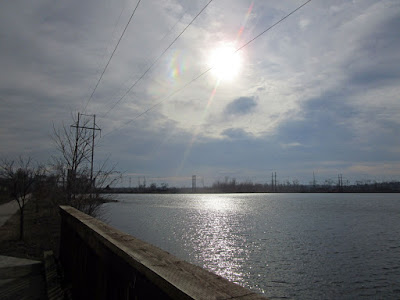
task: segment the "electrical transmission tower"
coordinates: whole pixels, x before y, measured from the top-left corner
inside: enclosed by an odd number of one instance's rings
[[[91,144],[91,156],[89,160],[91,165],[90,172],[90,188],[91,196],[94,187],[93,176],[94,155],[94,151],[95,139],[96,135],[95,133],[96,131],[100,131],[101,133],[101,129],[96,125],[96,115],[92,115],[80,113],[78,111],[78,116],[77,121],[75,124],[71,125],[71,127],[76,128],[76,143],[75,145],[76,149],[74,153],[74,160],[76,160],[76,157],[78,153],[77,148],[79,145],[80,129],[87,130],[92,130],[91,138],[91,142],[87,141]],[[91,128],[89,122],[83,122],[83,125],[81,125],[80,120],[81,116],[90,117],[94,118],[93,119],[93,123]]]
[[[338,174],[338,186],[341,191],[343,188],[343,177],[342,179],[343,175],[342,174]]]
[[[316,183],[315,174],[313,171],[313,188],[317,187],[316,186]]]
[[[276,192],[277,190],[277,183],[276,176],[277,178],[276,172],[274,172],[276,173],[272,172],[271,183],[271,187],[273,192]]]
[[[196,192],[196,175],[192,175],[192,192]]]

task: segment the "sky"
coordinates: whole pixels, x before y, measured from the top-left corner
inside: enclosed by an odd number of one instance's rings
[[[78,113],[96,114],[96,123],[102,130],[95,152],[96,165],[108,157],[124,175],[124,186],[130,181],[133,187],[145,177],[148,183],[167,183],[171,186],[191,186],[191,175],[196,175],[200,184],[210,185],[216,180],[235,177],[237,181],[270,182],[271,172],[277,172],[277,182],[311,182],[314,174],[319,184],[342,173],[344,182],[360,180],[400,180],[400,2],[396,0],[312,1],[271,29],[236,52],[242,46],[301,5],[305,1],[213,0],[192,23],[193,19],[210,0],[144,0],[140,2],[94,94],[90,97],[137,3],[132,0],[13,1],[2,2],[0,15],[0,157],[9,159],[23,154],[44,163],[57,152],[51,138],[53,127],[70,126]],[[181,32],[179,38],[165,51]]]

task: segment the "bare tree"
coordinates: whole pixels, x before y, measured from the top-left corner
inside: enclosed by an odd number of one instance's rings
[[[122,174],[121,172],[116,170],[116,168],[117,164],[110,165],[109,156],[107,156],[107,158],[100,163],[93,177],[94,182],[96,190],[96,197],[100,196],[99,195],[99,192],[108,186],[112,185],[121,180],[122,180]]]
[[[121,178],[120,173],[116,171],[115,165],[110,166],[108,158],[102,162],[97,164],[97,170],[93,170],[93,177],[91,171],[91,165],[92,149],[97,145],[93,145],[96,136],[91,129],[90,131],[89,120],[83,120],[74,128],[68,127],[63,124],[58,131],[53,125],[53,135],[52,137],[59,155],[52,158],[52,165],[62,183],[63,189],[65,191],[67,203],[89,214],[93,215],[97,207],[102,203],[99,198],[99,191],[103,188],[114,183]],[[94,192],[96,193],[96,198],[91,198]]]
[[[32,160],[29,156],[28,158],[19,157],[19,159],[17,162],[13,160],[3,159],[1,160],[0,169],[0,175],[5,183],[8,192],[11,198],[17,202],[19,207],[20,215],[20,230],[19,239],[23,240],[24,230],[24,214],[25,206],[28,200],[33,189],[34,185],[35,178],[37,174],[38,168],[33,167]]]
[[[52,137],[60,156],[53,157],[53,165],[60,171],[60,176],[63,178],[68,200],[75,196],[80,192],[82,192],[82,187],[80,183],[84,182],[83,178],[88,178],[88,173],[89,171],[88,164],[92,148],[92,137],[91,132],[84,128],[79,128],[73,129],[63,124],[61,129],[57,130],[53,125],[53,135]],[[89,120],[84,120],[82,126],[88,125]]]

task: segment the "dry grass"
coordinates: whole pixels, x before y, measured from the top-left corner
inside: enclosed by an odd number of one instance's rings
[[[18,212],[7,221],[4,225],[0,227],[0,254],[3,255],[34,259],[42,259],[43,255],[43,251],[49,250],[53,250],[56,256],[58,256],[59,248],[60,224],[60,218],[57,207],[45,198],[43,198],[37,202],[34,198],[26,204],[25,212],[24,241],[19,241],[19,222],[20,216]]]
[[[1,192],[0,195],[0,205],[3,204],[4,204],[10,201],[10,198],[9,198],[7,194],[6,196],[4,192]]]

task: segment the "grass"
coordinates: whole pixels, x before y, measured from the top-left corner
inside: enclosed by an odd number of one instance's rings
[[[0,227],[0,255],[11,256],[32,259],[43,259],[43,251],[52,250],[56,257],[58,257],[60,236],[61,219],[59,212],[58,204],[62,203],[61,199],[54,201],[50,201],[57,199],[57,194],[53,191],[48,194],[53,196],[47,196],[43,193],[37,197],[33,197],[25,206],[24,220],[24,239],[19,241],[20,215],[19,211],[10,218],[4,225]],[[96,214],[97,218],[101,218],[101,204],[107,202],[114,200],[98,198],[92,200],[89,205],[87,201],[81,202],[88,198],[83,198],[68,205],[78,207],[86,213]],[[3,198],[5,203],[7,201]]]
[[[19,234],[20,218],[19,211],[8,220],[4,225],[0,227],[0,255],[12,256],[33,259],[43,259],[43,251],[52,250],[58,258],[59,248],[60,226],[60,218],[57,207],[48,199],[44,197],[36,202],[36,198],[31,200],[25,205],[25,212],[24,239],[19,241]]]

